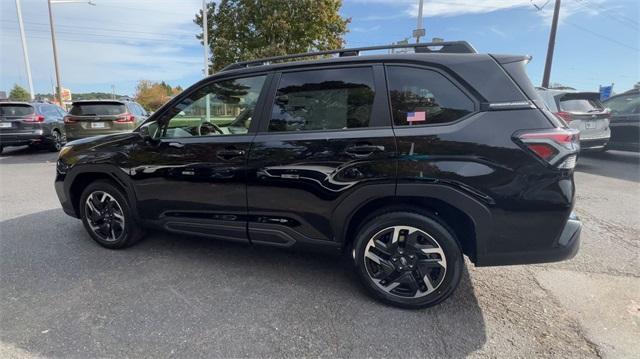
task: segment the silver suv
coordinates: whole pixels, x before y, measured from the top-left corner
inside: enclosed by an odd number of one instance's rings
[[[576,129],[580,131],[580,146],[582,150],[603,150],[609,141],[611,134],[609,126],[610,120],[610,111],[601,103],[597,92],[581,92],[569,90],[561,90],[541,88],[536,89],[545,102],[550,111],[567,123],[569,127]]]

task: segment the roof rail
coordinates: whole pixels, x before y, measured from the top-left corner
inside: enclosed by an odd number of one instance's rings
[[[407,44],[385,45],[353,48],[330,50],[295,54],[265,58],[235,63],[225,67],[220,71],[225,71],[243,68],[258,66],[268,65],[272,63],[284,62],[287,60],[309,57],[338,54],[339,57],[355,56],[359,56],[360,52],[397,49],[413,48],[416,53],[477,53],[474,47],[466,41],[451,41],[447,42],[435,42]]]

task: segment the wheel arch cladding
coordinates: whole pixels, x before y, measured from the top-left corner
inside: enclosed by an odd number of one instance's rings
[[[359,228],[370,215],[375,214],[381,214],[386,212],[401,211],[406,211],[427,214],[445,224],[447,228],[451,230],[455,236],[464,254],[468,256],[471,260],[475,262],[478,249],[478,226],[470,214],[446,201],[434,197],[405,195],[407,196],[393,196],[378,198],[368,202],[356,210],[347,218],[345,218],[345,231],[342,240],[344,246],[348,248],[354,240]]]
[[[80,198],[85,188],[90,184],[98,180],[106,180],[112,183],[128,197],[129,193],[123,185],[120,180],[111,174],[106,172],[101,172],[87,171],[85,172],[81,172],[75,175],[69,189],[69,197],[75,211],[79,216],[79,206]]]

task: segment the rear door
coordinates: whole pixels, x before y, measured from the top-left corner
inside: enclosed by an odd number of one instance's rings
[[[247,188],[249,219],[249,232],[251,241],[286,246],[297,242],[332,243],[343,229],[331,225],[338,206],[348,201],[349,196],[367,184],[389,184],[383,190],[391,197],[395,189],[395,163],[396,147],[386,102],[383,67],[379,66],[358,66],[285,71],[276,74],[270,98],[264,110],[266,116],[254,141],[248,160],[249,175]]]

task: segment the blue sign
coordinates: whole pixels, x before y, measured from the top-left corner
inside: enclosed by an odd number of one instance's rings
[[[600,100],[603,101],[607,99],[611,96],[612,92],[613,84],[612,85],[602,86],[599,87]]]

